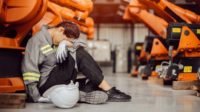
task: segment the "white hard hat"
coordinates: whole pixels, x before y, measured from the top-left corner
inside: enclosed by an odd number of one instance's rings
[[[70,108],[74,106],[75,106],[79,99],[79,92],[78,85],[79,87],[78,83],[74,84],[72,81],[71,83],[67,85],[61,84],[63,85],[56,85],[47,90],[43,95],[45,97],[49,98],[52,102],[54,104],[58,107],[63,108]]]

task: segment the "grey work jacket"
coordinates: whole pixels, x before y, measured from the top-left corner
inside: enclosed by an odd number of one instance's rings
[[[29,40],[26,47],[25,54],[24,58],[22,62],[22,67],[23,79],[25,83],[25,85],[29,85],[31,83],[35,83],[40,87],[46,82],[50,73],[55,66],[57,66],[56,61],[56,49],[54,49],[52,39],[48,31],[46,26],[43,26],[41,30],[31,38]],[[76,63],[76,49],[80,46],[86,47],[86,42],[83,40],[76,39],[73,43],[73,48],[67,49],[71,52],[70,53],[75,60]]]
[[[47,32],[47,27],[44,27],[43,25],[42,29],[31,38],[29,40],[26,47],[25,54],[24,58],[22,62],[22,68],[23,78],[25,82],[25,86],[26,85],[33,82],[39,82],[39,86],[42,86],[46,81],[50,72],[56,65],[56,52],[53,48],[53,44],[52,39],[48,31]]]

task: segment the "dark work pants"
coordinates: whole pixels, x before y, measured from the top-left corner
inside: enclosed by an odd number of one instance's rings
[[[63,63],[59,64],[53,69],[49,75],[49,77],[46,82],[43,86],[39,88],[40,94],[42,95],[46,90],[55,85],[64,84],[69,84],[72,79],[74,82],[77,76],[77,71],[75,68],[75,62],[72,56],[68,53],[68,57],[66,59]],[[88,52],[83,49],[85,48],[79,47],[76,52],[76,56],[77,64],[79,72],[80,72],[87,77],[94,86],[98,86],[102,81],[104,77],[103,77],[101,69]]]

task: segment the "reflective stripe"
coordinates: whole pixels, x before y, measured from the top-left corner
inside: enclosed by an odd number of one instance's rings
[[[41,50],[43,54],[46,54],[54,50],[53,49],[50,45],[46,45],[42,47],[41,46]]]
[[[24,80],[28,80],[39,81],[40,75],[40,74],[29,72],[23,74],[23,78]]]
[[[52,48],[51,47],[50,45],[46,45],[42,47],[41,48],[42,52],[43,51],[48,48]]]
[[[48,49],[44,51],[43,52],[42,50],[43,54],[48,54],[46,53],[50,52],[54,50],[51,48]]]
[[[23,80],[34,81],[39,81],[39,78],[33,77],[23,77]]]
[[[24,77],[28,76],[33,77],[40,77],[40,74],[36,73],[28,72],[23,74]]]

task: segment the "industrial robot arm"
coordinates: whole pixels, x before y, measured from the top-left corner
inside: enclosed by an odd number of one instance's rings
[[[200,23],[200,16],[197,14],[189,10],[185,9],[182,8],[166,0],[138,0],[142,3],[152,8],[157,12],[162,11],[162,12],[163,14],[164,13],[163,10],[164,11],[169,14],[173,14],[172,15],[174,18],[175,16],[180,20],[185,21],[187,23]],[[162,13],[156,13],[159,15],[160,14]]]
[[[147,9],[143,8],[141,8],[142,4],[139,3],[138,0],[132,0],[128,6],[128,10],[125,11],[130,11],[127,13],[130,13],[132,19],[134,19],[138,20],[143,23],[155,34],[160,36],[164,38],[166,38],[166,31],[168,24],[165,20],[155,15],[148,12]],[[124,18],[126,18],[125,15]]]
[[[89,14],[86,10],[85,12],[79,11],[78,10],[74,11],[72,9],[65,7],[63,7],[59,5],[52,2],[48,2],[48,9],[41,21],[33,27],[33,31],[36,32],[40,29],[43,24],[46,24],[50,26],[54,26],[58,24],[64,20],[69,20],[74,22],[78,24],[80,28],[81,31],[87,34],[89,39],[91,39],[93,38],[94,28],[94,22],[92,18],[88,17],[88,13]]]

